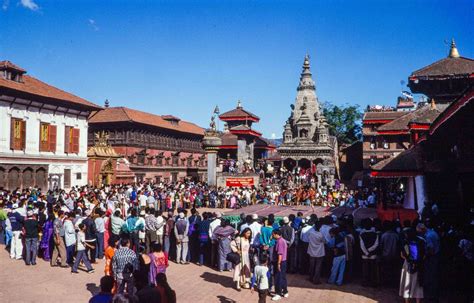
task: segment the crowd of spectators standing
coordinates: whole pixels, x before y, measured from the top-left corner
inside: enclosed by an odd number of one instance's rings
[[[282,189],[269,184],[261,190],[249,188],[233,189],[212,189],[203,184],[188,182],[170,184],[140,184],[94,188],[88,187],[44,192],[35,188],[13,191],[0,190],[0,239],[14,260],[20,260],[30,267],[36,265],[39,256],[53,266],[68,268],[75,274],[81,269],[92,273],[97,259],[105,259],[104,277],[101,281],[102,292],[98,295],[123,302],[174,302],[177,296],[167,283],[166,272],[169,259],[184,266],[190,262],[222,271],[232,271],[236,290],[257,289],[261,303],[270,295],[274,301],[289,297],[286,273],[297,274],[310,280],[316,286],[323,283],[339,285],[347,283],[359,283],[368,287],[398,287],[400,296],[408,300],[437,302],[440,296],[464,296],[466,300],[472,300],[473,272],[473,225],[450,225],[442,221],[436,212],[424,211],[422,217],[412,222],[384,221],[369,218],[356,223],[351,215],[342,217],[327,216],[319,218],[314,214],[305,218],[301,212],[281,218],[242,214],[240,222],[232,226],[218,207],[230,206],[243,207],[248,204],[265,203],[281,204],[279,200],[266,194]],[[316,191],[329,207],[329,197],[352,207],[369,206],[371,191],[365,192],[367,200],[346,190]],[[199,212],[204,205],[216,210]]]

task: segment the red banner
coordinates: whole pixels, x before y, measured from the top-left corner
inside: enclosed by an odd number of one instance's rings
[[[226,181],[226,186],[229,187],[240,187],[253,186],[254,184],[254,178],[242,177],[238,178],[227,178]]]

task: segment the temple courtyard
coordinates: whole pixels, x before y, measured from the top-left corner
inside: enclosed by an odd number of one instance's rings
[[[104,262],[100,260],[95,266],[96,272],[90,275],[83,271],[76,275],[72,275],[69,269],[51,268],[48,263],[38,259],[37,266],[25,266],[24,262],[10,260],[7,252],[2,249],[0,253],[0,279],[1,283],[0,294],[1,302],[69,302],[87,302],[91,296],[99,291],[99,281],[103,274]],[[252,295],[249,290],[235,291],[231,272],[219,272],[206,267],[200,267],[194,264],[186,265],[178,265],[172,262],[167,273],[170,284],[177,294],[177,302],[258,302],[258,295],[255,291]],[[326,284],[315,287],[302,276],[298,275],[288,275],[290,297],[280,302],[354,302],[400,302],[396,289],[376,289],[363,287],[357,282],[338,287]]]

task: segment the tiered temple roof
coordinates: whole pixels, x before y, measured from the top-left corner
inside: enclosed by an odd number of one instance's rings
[[[237,148],[238,136],[246,136],[255,139],[255,147],[258,149],[275,149],[274,145],[262,137],[262,134],[252,128],[252,123],[261,120],[258,116],[244,109],[240,101],[237,102],[237,107],[220,115],[219,118],[228,124],[228,129],[222,133],[220,137],[222,141],[221,149],[233,149]]]
[[[410,75],[408,85],[413,93],[422,93],[426,95],[430,98],[434,98],[439,103],[450,103],[461,96],[465,92],[467,88],[474,85],[474,60],[470,58],[461,57],[453,39],[451,46],[450,52],[447,58],[444,58],[414,72]]]
[[[470,77],[474,76],[474,61],[473,59],[460,56],[454,41],[453,39],[449,56],[433,63],[427,66],[415,71],[411,74],[410,78],[427,79],[451,78]]]
[[[237,107],[218,116],[223,121],[250,121],[257,122],[261,119],[260,118],[254,114],[248,111],[244,110],[239,100]]]

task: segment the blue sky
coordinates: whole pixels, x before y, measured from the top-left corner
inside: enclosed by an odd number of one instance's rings
[[[340,104],[393,104],[402,89],[401,80],[406,80],[411,72],[447,55],[448,47],[444,41],[455,37],[461,55],[474,58],[474,5],[472,1],[430,1],[426,0],[370,1],[227,1],[137,1],[86,1],[0,0],[0,60],[8,59],[28,70],[35,77],[101,105],[107,97],[112,106],[125,106],[158,114],[172,114],[206,127],[214,106],[219,105],[221,112],[234,108],[238,99],[242,100],[243,106],[261,117],[261,122],[254,127],[270,138],[273,133],[280,137],[294,99],[304,54],[310,54],[319,100]]]

